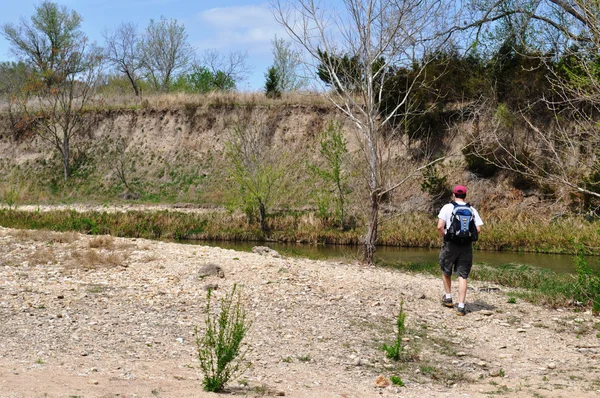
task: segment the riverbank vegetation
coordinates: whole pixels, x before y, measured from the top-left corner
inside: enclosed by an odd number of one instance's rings
[[[0,210],[0,225],[12,228],[72,231],[95,235],[107,234],[122,237],[137,237],[153,239],[232,241],[258,241],[295,242],[317,244],[359,245],[363,230],[359,227],[342,230],[334,223],[329,223],[311,212],[293,212],[271,215],[268,220],[268,232],[262,229],[259,222],[249,223],[246,215],[240,212],[229,212],[221,210],[178,211],[174,210],[148,211],[86,211],[64,210],[30,211],[7,208]],[[476,249],[496,251],[513,251],[543,253],[600,255],[600,221],[586,221],[578,217],[566,217],[553,220],[541,217],[505,213],[487,220],[479,241],[475,245]],[[378,245],[387,246],[436,248],[441,244],[435,228],[436,216],[424,213],[400,214],[386,220],[382,225]]]
[[[472,280],[485,282],[517,289],[511,293],[511,298],[520,298],[536,304],[549,305],[555,307],[591,308],[595,314],[600,314],[600,271],[598,267],[590,268],[584,255],[579,255],[573,260],[576,264],[576,273],[558,273],[548,269],[519,264],[507,264],[496,266],[491,266],[487,264],[475,263],[469,277]],[[432,263],[410,263],[402,262],[388,265],[401,270],[412,272],[422,272],[440,276],[439,265]]]

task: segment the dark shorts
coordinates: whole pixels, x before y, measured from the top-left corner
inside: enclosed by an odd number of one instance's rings
[[[447,276],[451,276],[453,272],[462,278],[467,279],[471,271],[473,254],[471,243],[463,245],[461,245],[451,242],[444,242],[439,255],[439,262],[442,272]]]

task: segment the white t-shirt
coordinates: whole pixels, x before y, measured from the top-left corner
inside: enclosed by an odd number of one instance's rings
[[[445,232],[446,232],[450,224],[452,213],[454,209],[454,205],[452,203],[448,203],[442,207],[439,213],[438,218],[445,221]],[[476,209],[471,206],[470,208],[473,213],[475,225],[480,226],[484,224],[479,215]],[[464,201],[456,200],[456,204],[467,204]]]

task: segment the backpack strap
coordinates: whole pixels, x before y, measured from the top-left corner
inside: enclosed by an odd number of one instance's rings
[[[449,202],[454,206],[454,208],[458,207],[459,206],[465,206],[471,208],[472,206],[468,202],[464,204],[459,204],[454,201]]]

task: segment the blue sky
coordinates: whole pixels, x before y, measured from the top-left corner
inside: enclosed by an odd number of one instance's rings
[[[206,49],[217,49],[221,54],[226,55],[233,51],[247,51],[249,56],[247,63],[254,68],[251,78],[239,85],[238,89],[246,91],[262,90],[264,86],[264,75],[267,69],[272,63],[272,48],[271,41],[274,37],[289,38],[284,30],[278,25],[269,9],[269,1],[250,0],[102,0],[57,0],[58,4],[66,6],[76,11],[83,17],[82,30],[94,41],[103,45],[102,30],[115,28],[122,22],[132,22],[137,24],[140,31],[146,27],[151,18],[158,19],[162,16],[176,19],[185,26],[190,42],[200,55]],[[28,19],[35,11],[35,6],[40,4],[42,0],[15,0],[3,2],[0,24],[19,22],[21,17]],[[0,60],[12,59],[7,41],[0,36]]]

